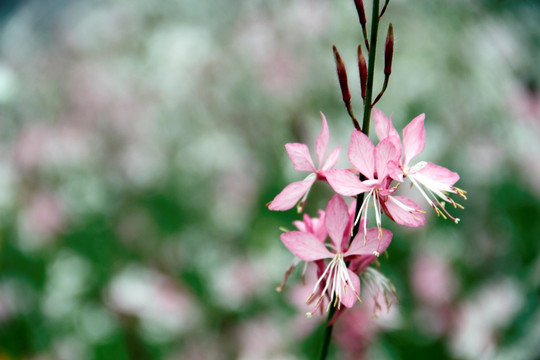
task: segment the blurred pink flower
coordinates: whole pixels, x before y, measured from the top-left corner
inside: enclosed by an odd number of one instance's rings
[[[378,331],[377,325],[374,321],[373,316],[366,308],[366,306],[361,306],[348,311],[347,316],[343,316],[336,326],[335,337],[336,342],[344,351],[346,353],[347,359],[353,359],[358,360],[367,359],[367,351],[369,344],[371,344]]]
[[[255,296],[263,289],[266,278],[265,274],[267,270],[261,263],[247,259],[236,259],[223,266],[219,272],[215,272],[212,276],[212,281],[221,303],[227,307],[234,308],[238,308]]]
[[[25,173],[37,171],[48,167],[81,166],[88,161],[91,156],[97,156],[92,151],[93,147],[91,134],[82,127],[76,124],[64,123],[57,123],[46,125],[43,123],[38,123],[27,126],[21,133],[14,146],[12,155],[15,167],[21,172]]]
[[[288,154],[296,170],[310,173],[304,180],[292,183],[285,187],[274,199],[268,206],[270,210],[288,210],[298,203],[298,208],[302,209],[310,189],[313,184],[317,179],[326,181],[325,173],[337,163],[339,156],[339,146],[335,148],[325,160],[327,150],[329,141],[329,132],[327,122],[323,113],[321,111],[322,121],[322,128],[320,133],[316,140],[316,153],[318,161],[318,168],[315,167],[307,145],[299,143],[289,143],[285,145]]]
[[[419,300],[428,305],[437,306],[446,304],[452,301],[457,289],[457,279],[452,269],[445,258],[437,254],[431,253],[423,253],[418,255],[414,258],[411,273],[411,283],[414,294]]]
[[[376,302],[384,302],[384,299],[377,299],[384,295],[380,294],[377,296],[371,297],[367,297],[361,305],[348,310],[346,316],[342,316],[335,326],[335,334],[334,338],[337,344],[343,351],[345,359],[358,360],[369,358],[369,346],[374,343],[378,334],[390,329],[394,329],[399,328],[401,322],[398,310],[394,307],[390,310],[374,314],[372,309],[376,306]]]
[[[64,205],[56,195],[47,191],[41,191],[31,195],[29,202],[24,208],[21,214],[21,229],[24,235],[21,239],[27,247],[32,248],[39,247],[46,244],[52,240],[67,225],[67,217]]]
[[[419,301],[419,307],[415,314],[416,319],[420,328],[425,332],[434,336],[440,336],[446,333],[452,329],[454,325],[455,315],[455,310],[452,303],[458,289],[458,280],[447,259],[441,254],[424,252],[415,256],[411,270],[411,284],[413,292]]]
[[[283,352],[286,342],[287,336],[282,327],[273,317],[255,317],[241,323],[237,330],[237,334],[238,352],[237,359],[246,360],[271,359],[278,359]]]
[[[25,129],[21,134],[19,138],[15,143],[13,157],[16,167],[25,172],[31,171],[37,168],[40,164],[44,156],[44,149],[48,139],[50,136],[48,128],[45,126],[40,124],[36,124]]]

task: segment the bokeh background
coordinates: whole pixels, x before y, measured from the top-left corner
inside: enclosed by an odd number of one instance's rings
[[[293,257],[279,241],[280,229],[300,217],[294,212],[270,212],[265,206],[284,186],[305,176],[294,171],[283,146],[288,141],[312,144],[320,129],[320,110],[329,120],[332,145],[347,147],[352,125],[341,102],[331,48],[335,43],[347,64],[356,113],[361,114],[355,59],[356,46],[362,40],[353,1],[303,0],[156,1],[138,0],[12,0],[0,2],[0,359],[167,359],[312,359],[319,351],[324,316],[306,320],[303,302],[310,289],[301,285],[300,269],[293,273],[282,294],[275,291]],[[377,107],[393,117],[398,130],[419,113],[426,112],[427,145],[422,157],[461,173],[460,187],[469,191],[464,210],[454,212],[462,221],[457,225],[429,214],[426,227],[405,230],[384,222],[395,234],[386,258],[381,258],[381,271],[396,285],[399,303],[376,318],[369,300],[357,306],[337,322],[331,354],[337,359],[535,359],[540,357],[540,24],[539,2],[482,0],[436,1],[392,0],[381,25],[381,46],[388,21],[393,21],[396,40],[393,71],[388,90]],[[305,209],[311,215],[329,199],[328,186],[317,185]],[[380,87],[382,64],[377,64],[376,82]]]

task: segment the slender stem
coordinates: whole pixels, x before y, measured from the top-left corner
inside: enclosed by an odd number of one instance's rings
[[[372,16],[371,31],[370,46],[368,58],[368,73],[367,80],[366,97],[363,118],[362,130],[365,135],[369,135],[369,129],[371,113],[371,107],[373,91],[373,83],[376,51],[378,27],[379,23],[379,0],[374,0],[373,3]]]
[[[373,102],[371,106],[373,107],[380,99],[384,93],[388,85],[389,77],[389,75],[385,75],[384,83],[381,91],[378,95]]]
[[[379,16],[380,19],[384,14],[388,5],[388,4],[390,0],[386,0],[382,10],[381,11],[380,15]]]
[[[333,327],[333,324],[330,324],[333,317],[336,311],[336,307],[332,306],[328,312],[327,322],[326,323],[327,325],[325,329],[325,333],[323,342],[323,346],[321,349],[321,351],[319,359],[321,360],[325,360],[328,352],[329,346],[331,340]]]
[[[363,117],[362,131],[365,135],[369,136],[369,128],[372,105],[373,85],[377,38],[379,19],[379,0],[374,0],[373,3],[371,25],[371,36],[369,44],[368,68],[365,103]],[[327,326],[325,330],[325,335],[321,349],[320,360],[325,360],[327,355],[332,333],[333,327],[330,323],[336,311],[336,307],[331,306],[327,318]],[[355,218],[356,218],[364,198],[364,193],[358,195],[356,205]],[[353,228],[353,232],[351,236],[351,241],[358,233],[360,224],[360,220]],[[360,179],[365,180],[361,174]]]

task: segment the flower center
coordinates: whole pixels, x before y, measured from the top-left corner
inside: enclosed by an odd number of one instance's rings
[[[330,300],[330,301],[326,309],[327,312],[332,304],[339,309],[341,305],[343,297],[347,294],[347,291],[353,291],[360,300],[359,295],[353,287],[344,258],[343,253],[338,252],[327,265],[325,270],[318,280],[314,287],[313,292],[306,301],[306,303],[311,302],[314,297],[317,296],[314,310],[305,314],[310,318],[314,312],[322,306],[322,302],[326,294]],[[323,283],[324,287],[319,292],[319,290]]]

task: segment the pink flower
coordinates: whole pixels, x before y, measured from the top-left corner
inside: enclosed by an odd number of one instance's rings
[[[381,213],[385,212],[396,223],[413,227],[424,225],[425,219],[420,207],[410,199],[400,196],[392,196],[396,188],[390,188],[392,180],[403,180],[399,166],[400,152],[391,138],[384,139],[375,147],[366,135],[357,130],[353,130],[348,151],[348,157],[355,170],[364,176],[365,180],[361,181],[355,173],[345,169],[336,169],[327,171],[326,175],[329,183],[336,192],[344,196],[354,196],[361,193],[365,193],[362,205],[358,214],[359,218],[364,220],[364,233],[367,233],[367,212],[371,199],[375,210],[375,217],[378,229],[381,230]]]
[[[322,209],[318,211],[319,217],[317,218],[312,218],[307,214],[303,214],[303,221],[298,220],[293,222],[299,231],[308,232],[312,234],[316,237],[322,242],[324,243],[327,235],[325,224],[325,213]]]
[[[439,200],[450,203],[455,207],[464,208],[448,196],[448,193],[458,194],[466,200],[465,191],[453,186],[459,179],[459,175],[445,168],[429,162],[421,161],[411,166],[411,160],[423,151],[425,144],[425,130],[424,125],[425,113],[414,118],[403,130],[403,150],[402,148],[398,133],[392,124],[392,118],[388,119],[380,110],[374,108],[373,115],[376,133],[380,141],[388,140],[393,143],[403,155],[400,165],[402,176],[408,177],[413,185],[419,190],[421,194],[435,211],[439,215],[446,219],[448,217],[457,223],[460,220],[451,216]]]
[[[299,231],[309,233],[313,235],[322,243],[325,241],[327,234],[325,223],[325,212],[319,209],[319,218],[312,218],[307,214],[304,213],[303,217],[303,221],[294,221],[293,223]],[[298,264],[298,260],[296,257],[295,259],[286,271],[284,275],[283,282],[275,289],[279,292],[282,291],[290,275],[295,268]],[[302,281],[305,282],[305,275],[306,267],[303,268],[302,275]]]
[[[325,117],[321,111],[322,121],[322,129],[316,140],[316,153],[318,161],[318,168],[315,167],[307,145],[299,143],[289,143],[285,145],[288,154],[296,170],[310,173],[304,180],[292,183],[285,187],[274,199],[268,206],[270,210],[278,210],[282,211],[291,209],[294,205],[298,203],[298,210],[301,211],[310,188],[317,179],[326,181],[325,173],[337,163],[339,156],[339,146],[335,148],[325,160],[327,150],[329,141],[329,132],[327,122]]]
[[[389,230],[382,229],[380,237],[377,228],[369,229],[366,234],[360,232],[349,245],[349,240],[351,227],[350,214],[344,200],[336,194],[328,203],[325,213],[325,224],[331,243],[328,249],[322,241],[309,232],[293,231],[282,234],[281,239],[285,246],[295,255],[302,260],[315,262],[326,259],[330,259],[319,277],[312,294],[308,299],[309,302],[314,296],[318,296],[315,306],[315,310],[319,307],[325,296],[334,300],[333,304],[339,308],[341,304],[348,308],[353,306],[360,294],[360,278],[348,268],[345,261],[351,260],[358,256],[371,255],[377,256],[389,246],[393,234]],[[323,288],[320,291],[319,285]]]

